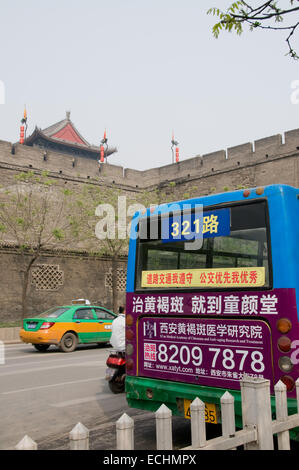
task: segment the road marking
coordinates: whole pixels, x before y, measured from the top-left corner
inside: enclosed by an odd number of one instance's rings
[[[18,345],[12,345],[5,343],[4,343],[7,350],[10,351],[17,350],[30,351],[34,353],[38,353],[31,344],[21,343]],[[80,343],[78,347],[72,354],[73,354],[84,351],[85,352],[92,351],[97,349],[97,344],[95,343]],[[57,353],[61,354],[61,351],[59,351],[58,347],[54,345],[50,345],[50,350],[45,354],[47,354],[51,351],[51,354]],[[100,350],[104,350],[111,351],[111,347],[107,344],[103,343],[102,348],[98,349]]]
[[[107,362],[105,361],[91,361],[89,362],[84,362],[69,364],[65,364],[52,366],[44,367],[34,367],[29,369],[25,369],[17,370],[1,373],[1,367],[0,370],[0,377],[8,376],[13,375],[28,374],[26,373],[42,372],[54,369],[72,367],[84,367],[89,366],[91,367],[102,366]]]
[[[46,385],[35,387],[22,389],[9,391],[7,392],[2,392],[1,395],[6,395],[18,393],[23,393],[25,392],[39,390],[47,388],[62,386],[69,385],[73,385],[75,384],[88,382],[95,381],[100,381],[100,380],[99,376],[95,378],[85,379],[81,380],[66,382],[62,382],[54,384]]]
[[[39,355],[38,353],[33,355],[34,354],[29,354],[27,353],[26,355],[16,356],[11,356],[7,354],[6,355],[6,359],[9,360],[13,360],[27,358],[38,357],[42,358],[40,357],[46,358],[53,357],[53,354],[49,355]],[[59,355],[57,354],[59,353],[54,353],[56,357],[56,354]]]
[[[14,345],[5,343],[6,348],[10,350],[18,350],[22,348],[27,348],[28,350],[31,346],[32,345],[25,344],[20,342],[20,343],[16,345],[15,343]]]
[[[54,404],[49,405],[57,408],[63,408],[69,406],[73,406],[86,403],[93,401],[100,400],[111,397],[111,393],[106,393],[102,394],[98,394],[91,396],[87,396],[87,397],[70,400]]]
[[[61,357],[65,355],[59,351],[55,351],[51,352],[43,353],[36,352],[29,350],[27,354],[25,354],[17,356],[13,356],[9,355],[7,350],[5,347],[6,356],[6,360],[12,360],[24,358],[31,358],[35,357],[44,358],[52,358],[55,356],[59,356]],[[75,352],[72,353],[72,357],[80,355],[78,353],[87,353],[95,350],[89,350],[79,350]],[[108,356],[111,352],[112,351],[106,350],[99,350],[99,353],[104,352]],[[98,357],[98,354],[93,356],[88,356],[88,354],[86,354],[88,358],[89,357]]]
[[[37,355],[39,354],[32,356],[34,355],[30,355],[26,354],[28,355],[16,356],[10,356],[6,355],[6,360],[9,361],[20,359],[26,359],[24,358],[30,359],[35,358],[39,358],[40,360],[42,357],[44,361],[46,359],[44,358],[52,359],[53,357],[53,355],[49,356],[50,355],[44,356],[46,355]],[[67,359],[71,359],[69,358],[64,358]],[[61,358],[62,360],[64,359],[62,358]],[[54,358],[53,360],[55,360]]]
[[[45,362],[45,358],[41,361],[27,362],[22,362],[11,364],[7,364],[7,362],[4,366],[4,368],[11,367],[23,366],[25,365],[27,366],[33,364],[41,364]],[[65,361],[71,361],[75,362],[76,359],[79,359],[79,357],[62,357],[58,359],[53,359],[48,356],[49,360],[50,363],[60,361],[60,362]],[[93,359],[98,359],[101,357],[98,355],[94,355],[94,356],[80,357],[80,359],[90,360],[91,364],[93,361]],[[10,359],[10,361],[16,358],[6,358],[6,362]],[[23,356],[24,358],[28,358],[29,360],[28,356]],[[40,356],[40,358],[44,357],[46,356]],[[2,367],[0,370],[3,370]]]

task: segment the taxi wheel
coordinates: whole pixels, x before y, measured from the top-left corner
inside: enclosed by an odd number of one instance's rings
[[[51,345],[45,344],[33,344],[34,348],[39,351],[42,352],[46,351],[50,346]]]
[[[59,347],[60,351],[65,352],[72,352],[76,349],[78,342],[78,340],[75,334],[70,332],[66,333],[65,333],[61,340],[59,344]]]

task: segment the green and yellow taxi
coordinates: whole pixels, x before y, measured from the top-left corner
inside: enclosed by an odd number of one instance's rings
[[[20,339],[25,343],[30,343],[39,351],[46,351],[52,345],[57,345],[62,352],[70,352],[74,351],[79,343],[105,343],[109,342],[113,320],[118,316],[115,313],[103,307],[90,305],[89,301],[81,299],[72,302],[72,305],[55,307],[45,312],[31,318],[27,318],[23,320],[23,327],[20,331]]]

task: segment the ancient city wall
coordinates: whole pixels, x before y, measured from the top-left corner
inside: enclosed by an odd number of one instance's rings
[[[252,185],[261,184],[265,185],[279,182],[298,186],[299,170],[293,162],[298,162],[299,148],[299,129],[284,133],[284,144],[282,135],[277,135],[258,140],[253,143],[248,143],[185,160],[177,164],[169,165],[143,172],[145,180],[145,185],[152,185],[159,184],[163,186],[168,182],[174,181],[180,184],[186,184],[186,178],[190,181],[199,180],[205,193],[207,188],[218,186],[217,190],[223,191],[223,186],[231,185],[231,189],[235,189],[237,185],[243,184],[244,174],[247,173],[248,182]],[[262,172],[262,178],[259,178],[258,172]],[[219,177],[223,181],[219,185]],[[297,169],[294,174],[294,164]],[[218,175],[226,175],[221,177]]]
[[[93,303],[111,308],[112,304],[112,290],[111,263],[109,258],[94,257],[78,253],[46,253],[38,259],[32,270],[29,283],[28,308],[30,315],[40,313],[56,305],[65,305],[70,303],[72,299],[81,298],[87,298]],[[0,322],[21,319],[22,262],[16,250],[12,248],[0,248],[0,284],[1,288],[0,295],[1,304],[0,313]],[[118,300],[119,306],[125,302],[126,259],[124,258],[118,261]]]
[[[46,152],[42,149],[18,144],[14,145],[8,142],[0,141],[0,164],[1,172],[0,179],[3,179],[3,169],[8,175],[12,171],[18,171],[26,169],[41,170],[46,170],[57,175],[63,179],[70,179],[80,182],[88,181],[109,184],[114,184],[124,189],[136,191],[174,181],[179,181],[186,178],[195,179],[211,178],[216,174],[226,174],[226,179],[229,172],[235,173],[233,179],[238,180],[237,172],[242,176],[244,168],[249,168],[251,182],[253,173],[252,167],[256,167],[257,171],[261,175],[256,175],[256,181],[264,185],[276,182],[287,182],[298,187],[298,171],[294,171],[294,165],[290,160],[297,160],[299,145],[299,128],[284,133],[257,140],[252,143],[247,143],[211,153],[186,159],[181,162],[143,171],[128,169],[116,165],[104,164],[99,168],[98,162],[85,158],[72,156],[50,151]]]

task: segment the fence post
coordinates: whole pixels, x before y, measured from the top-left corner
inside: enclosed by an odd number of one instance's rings
[[[287,392],[286,386],[282,381],[278,381],[274,388],[275,392],[276,412],[276,417],[277,421],[283,421],[287,420],[288,416],[287,399]],[[288,430],[277,434],[278,444],[278,450],[290,450],[290,439],[289,432]]]
[[[89,450],[89,431],[83,424],[79,422],[72,430],[69,434],[70,446],[70,450]]]
[[[257,428],[257,432],[258,440],[254,442],[245,445],[245,449],[250,450],[274,450],[272,427],[272,419],[270,395],[270,381],[262,378],[253,378],[246,376],[240,381],[241,388],[242,406],[243,426],[244,430],[248,425],[255,425]]]
[[[196,449],[202,447],[206,445],[206,436],[205,413],[205,404],[197,396],[192,402],[190,406],[191,420],[191,432],[192,448]]]
[[[227,390],[221,398],[221,410],[222,432],[222,437],[233,437],[235,434],[235,415],[234,402],[234,398]],[[230,450],[235,450],[235,448],[234,448]]]
[[[15,447],[16,450],[37,450],[37,443],[31,439],[28,435],[25,435],[23,438]]]
[[[118,419],[116,423],[117,445],[117,450],[134,450],[134,420],[125,413]]]
[[[162,404],[155,414],[156,420],[156,432],[157,450],[172,450],[172,411],[164,404]]]

